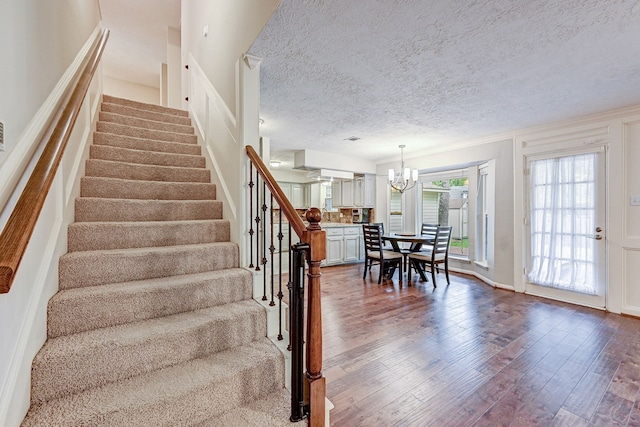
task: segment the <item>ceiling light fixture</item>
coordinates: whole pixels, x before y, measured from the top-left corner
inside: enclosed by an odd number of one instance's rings
[[[405,168],[404,164],[403,151],[406,145],[398,145],[401,150],[401,167],[400,171],[396,173],[393,169],[389,168],[388,174],[389,182],[392,188],[400,192],[401,194],[408,190],[412,188],[416,185],[418,178],[418,170],[416,169],[410,170],[410,168]]]
[[[272,160],[271,162],[270,160],[270,166],[274,168],[276,168],[280,166],[281,164],[281,162],[276,160]]]

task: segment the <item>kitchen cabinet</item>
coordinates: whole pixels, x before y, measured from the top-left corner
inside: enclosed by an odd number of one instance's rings
[[[342,201],[342,182],[340,181],[334,181],[331,186],[332,188],[332,201],[333,207],[339,207],[343,206]]]
[[[353,180],[346,180],[341,182],[341,194],[342,198],[341,201],[341,206],[348,207],[354,207],[354,199],[353,184],[354,184]]]
[[[332,201],[334,207],[348,207],[346,208],[356,207],[375,208],[375,175],[371,174],[364,175],[357,176],[352,180],[346,180],[336,181],[332,183]]]
[[[308,208],[315,207],[321,210],[324,206],[324,200],[322,197],[322,184],[320,182],[308,184],[307,199],[307,204],[306,202]]]
[[[353,182],[354,206],[357,207],[364,207],[364,177],[356,177]]]
[[[297,209],[304,208],[304,190],[302,184],[291,184],[291,197],[288,199],[292,202],[293,207]]]
[[[326,259],[323,265],[327,266],[360,261],[363,259],[362,252],[363,252],[361,227],[353,225],[346,225],[342,227],[330,227],[324,228],[327,234],[326,241]]]
[[[292,184],[279,182],[280,183],[278,183],[284,194],[287,198],[287,199],[291,201],[292,193]]]
[[[278,182],[278,184],[289,201],[290,201],[294,208],[299,209],[305,208],[305,184],[296,183]]]
[[[343,236],[343,247],[344,245],[343,260],[345,262],[355,262],[359,260],[359,255],[360,251],[359,244],[359,228],[353,227],[349,227],[344,229]]]
[[[326,230],[327,234],[326,241],[326,265],[334,265],[343,263],[343,232],[342,228],[330,228]]]
[[[334,207],[354,207],[354,184],[353,180],[342,180],[340,181],[334,181],[332,184],[332,201]]]
[[[354,179],[353,195],[354,203],[355,207],[375,208],[375,175],[371,174],[367,174],[362,176],[356,176]]]
[[[366,174],[364,177],[363,189],[364,207],[367,208],[375,208],[375,196],[376,188],[375,175],[371,174]]]

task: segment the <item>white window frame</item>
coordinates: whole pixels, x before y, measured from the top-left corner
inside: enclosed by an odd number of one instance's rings
[[[445,171],[420,175],[419,180],[420,184],[420,195],[416,199],[416,207],[418,222],[418,226],[423,223],[423,209],[422,205],[423,199],[422,195],[424,183],[425,184],[432,181],[443,180],[449,180],[459,178],[465,178],[469,179],[470,174],[473,168],[469,168],[457,169],[453,169]],[[467,237],[468,241],[467,254],[449,254],[450,258],[468,261],[471,259],[472,248],[476,237],[470,232],[469,214],[471,211],[470,201],[471,194],[467,193],[467,231],[468,229]]]
[[[476,200],[476,239],[475,262],[480,265],[486,267],[488,266],[489,240],[489,221],[490,223],[489,208],[490,203],[489,196],[489,162],[478,166],[478,176]]]

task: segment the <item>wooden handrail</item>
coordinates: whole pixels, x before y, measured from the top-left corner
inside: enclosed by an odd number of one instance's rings
[[[246,145],[246,151],[248,156],[269,189],[276,202],[298,236],[303,242],[308,243],[305,239],[307,228],[295,209],[282,190],[277,184],[275,179],[255,150],[252,146]]]
[[[52,116],[46,127],[53,130],[45,132],[41,144],[48,134],[48,140],[45,147],[0,236],[0,294],[9,292],[18,269],[57,171],[80,110],[94,74],[97,68],[109,35],[109,30],[103,30],[101,35],[94,43],[90,52],[74,76],[73,82],[64,94],[65,103]]]
[[[322,331],[320,266],[326,255],[326,232],[320,228],[321,214],[320,209],[314,208],[308,209],[305,216],[310,226],[305,225],[293,206],[281,189],[262,160],[251,146],[246,146],[246,152],[251,162],[258,172],[293,229],[303,243],[307,243],[309,247],[307,258],[308,267],[307,274],[308,279],[306,333],[306,372],[305,377],[307,394],[309,401],[310,412],[309,427],[324,427],[325,421],[326,380],[322,373]]]

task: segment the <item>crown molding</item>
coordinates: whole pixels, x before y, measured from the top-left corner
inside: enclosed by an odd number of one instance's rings
[[[262,58],[257,57],[249,54],[243,54],[242,58],[250,69],[252,70],[256,68],[260,63],[262,59]]]

